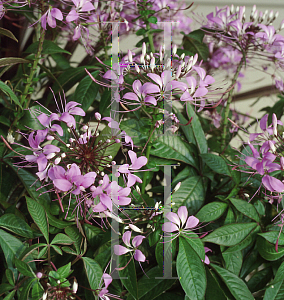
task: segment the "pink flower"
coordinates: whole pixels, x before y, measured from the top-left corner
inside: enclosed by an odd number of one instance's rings
[[[56,19],[61,21],[63,20],[63,16],[61,11],[59,9],[55,8],[49,8],[45,14],[41,17],[41,22],[43,29],[47,30],[46,29],[46,21],[51,28],[55,28],[56,26]]]
[[[145,237],[141,235],[139,235],[133,238],[132,242],[132,246],[130,243],[131,235],[132,232],[130,231],[126,231],[123,235],[122,239],[124,243],[128,248],[125,247],[120,245],[115,245],[114,248],[114,253],[117,255],[121,255],[134,251],[134,259],[140,262],[145,262],[146,258],[144,254],[139,250],[137,250],[138,247],[142,242]]]

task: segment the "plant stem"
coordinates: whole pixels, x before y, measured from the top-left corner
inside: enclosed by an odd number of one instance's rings
[[[155,53],[155,49],[153,40],[153,36],[152,33],[147,32],[147,34],[149,41],[150,49],[152,53]],[[146,23],[146,28],[148,32],[151,28],[149,23]]]
[[[43,44],[45,36],[45,31],[42,27],[41,31],[38,48],[33,65],[28,78],[27,79],[27,83],[25,87],[24,91],[21,97],[21,101],[20,102],[23,107],[28,108],[29,106],[30,98],[26,103],[26,105],[24,105],[28,95],[32,82],[34,75],[37,69],[38,64],[41,54],[43,48]]]
[[[238,66],[235,74],[232,80],[232,84],[231,85],[232,87],[230,91],[229,90],[228,98],[226,104],[223,122],[223,131],[221,137],[221,149],[224,149],[225,145],[227,132],[228,118],[229,113],[230,109],[230,105],[232,101],[234,89],[234,85],[236,84],[238,76],[244,63],[245,58],[243,56]]]

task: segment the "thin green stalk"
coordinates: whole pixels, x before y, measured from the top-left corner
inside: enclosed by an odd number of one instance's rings
[[[145,192],[147,178],[149,171],[145,171],[143,174],[143,178],[141,190],[141,194],[144,194]],[[148,162],[149,160],[151,147],[152,147],[151,143],[149,140],[146,150],[146,156]]]
[[[230,105],[232,101],[233,98],[234,86],[236,84],[238,76],[244,63],[245,59],[244,55],[238,66],[235,74],[232,81],[232,87],[230,91],[229,92],[227,101],[224,114],[223,125],[223,131],[221,137],[221,149],[224,149],[225,147],[226,138],[227,132],[228,118],[230,109]]]
[[[153,40],[153,36],[151,32],[150,34],[149,31],[151,28],[149,23],[146,23],[147,34],[149,41],[150,49],[152,53],[155,53],[155,49]]]
[[[27,108],[29,107],[30,97],[29,98],[27,102],[26,101],[27,97],[29,93],[29,90],[31,86],[34,75],[37,69],[38,63],[39,62],[43,47],[43,44],[45,36],[45,30],[43,29],[41,29],[41,31],[38,48],[32,68],[30,72],[30,75],[28,76],[26,85],[20,101],[21,105]]]

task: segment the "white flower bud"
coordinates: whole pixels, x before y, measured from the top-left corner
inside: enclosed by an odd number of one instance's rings
[[[46,300],[47,298],[47,294],[48,296],[47,292],[45,292],[42,297],[42,300]]]
[[[56,153],[50,153],[46,155],[46,157],[48,160],[51,159],[56,156]]]
[[[95,118],[100,121],[101,119],[101,114],[98,112],[95,113]]]
[[[129,62],[133,62],[133,60],[132,51],[128,50],[128,60]]]
[[[142,47],[142,55],[145,56],[146,52],[146,46],[145,42],[143,42]]]
[[[75,294],[77,292],[78,288],[78,284],[76,279],[75,278],[73,284],[72,288],[72,292]]]
[[[72,143],[76,140],[74,138],[70,138],[69,141],[71,143]],[[80,135],[80,137],[81,137],[81,136]]]
[[[135,69],[137,73],[140,73],[140,70],[137,64],[135,62]]]
[[[13,144],[15,140],[12,134],[9,132],[7,136],[7,139],[8,143]]]
[[[177,50],[177,46],[175,43],[172,50],[172,54],[175,55],[176,55]]]
[[[136,232],[142,233],[144,232],[135,225],[131,224],[129,224],[130,229],[131,229]]]
[[[185,53],[182,53],[180,57],[180,59],[184,59],[185,55]]]
[[[174,189],[173,188],[173,192],[172,193],[176,192],[180,187],[181,186],[181,182],[178,182]]]
[[[64,154],[63,152],[61,155],[62,158],[65,158],[66,156],[65,152]]]
[[[152,71],[152,73],[155,67],[155,59],[156,58],[152,57],[150,63],[150,67]]]
[[[273,132],[274,135],[277,136],[277,117],[275,113],[273,113],[272,118]]]
[[[140,57],[140,62],[141,64],[145,64],[145,61],[144,56],[142,53]]]
[[[55,140],[54,139],[54,137],[49,135],[45,138],[49,141]]]
[[[57,157],[54,162],[55,165],[59,164],[61,160],[61,157]]]

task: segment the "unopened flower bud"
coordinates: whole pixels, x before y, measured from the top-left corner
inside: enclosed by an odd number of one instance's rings
[[[14,139],[13,135],[9,132],[7,136],[7,139],[8,143],[13,144],[15,139]]]
[[[110,143],[111,141],[112,140],[108,139],[107,138],[106,143]]]
[[[137,73],[140,73],[140,70],[137,64],[135,62],[135,69]]]
[[[116,143],[120,143],[120,140],[118,139],[115,140]]]
[[[64,154],[63,152],[61,155],[62,158],[65,158],[66,156],[65,152]]]
[[[131,224],[129,224],[130,229],[131,229],[136,232],[142,233],[144,232],[135,225]]]
[[[145,42],[143,42],[142,47],[142,53],[144,57],[146,53],[146,46]]]
[[[152,57],[150,63],[150,67],[152,71],[152,73],[155,67],[155,59],[156,58]]]
[[[86,131],[87,129],[88,131],[88,126],[86,125],[85,124],[82,128],[82,130]]]
[[[150,59],[150,57],[147,53],[146,58],[146,60],[149,61]]]
[[[42,300],[46,300],[48,295],[47,292],[44,292],[43,297],[42,295]]]
[[[180,59],[184,59],[185,55],[185,53],[182,53],[180,57]]]
[[[95,113],[95,118],[100,121],[101,119],[101,114],[98,112]]]
[[[272,141],[268,141],[270,148],[274,154],[275,151],[276,153],[276,149]]]
[[[113,161],[111,163],[113,166],[117,164],[115,163],[117,162]]]
[[[78,284],[76,279],[75,278],[73,284],[72,288],[72,292],[75,294],[77,292],[78,288]]]
[[[54,140],[54,137],[49,135],[48,134],[46,138],[49,142],[50,141]]]
[[[69,141],[71,143],[72,143],[76,140],[74,138],[70,138]],[[80,135],[80,137],[81,137],[81,136]]]
[[[61,157],[57,157],[54,162],[55,165],[59,164],[61,160]]]
[[[274,135],[277,136],[277,117],[275,113],[273,113],[272,118],[273,132]]]
[[[181,186],[181,182],[178,182],[174,189],[173,188],[173,192],[172,193],[176,192],[180,187]]]
[[[142,53],[140,57],[140,62],[141,64],[145,64],[145,61],[144,56]]]
[[[108,158],[110,159],[114,158],[110,155],[108,155]]]
[[[132,51],[128,50],[128,60],[129,62],[133,62],[133,60]]]
[[[47,160],[48,159],[51,159],[56,156],[56,153],[50,153],[46,155]]]
[[[176,55],[177,51],[177,46],[176,43],[173,47],[172,52],[173,55]]]
[[[41,277],[42,279],[43,273],[41,272],[37,272],[36,275],[36,277],[40,279]]]
[[[106,174],[103,172],[101,172],[101,176],[104,176]]]

